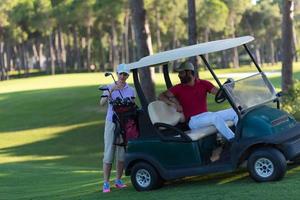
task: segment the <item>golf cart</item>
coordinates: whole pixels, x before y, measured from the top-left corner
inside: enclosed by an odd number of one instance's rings
[[[258,182],[274,181],[279,180],[286,174],[286,161],[295,159],[300,156],[300,124],[291,116],[280,109],[279,96],[271,83],[256,62],[246,44],[254,40],[251,36],[214,41],[185,47],[159,53],[145,57],[136,62],[125,65],[133,72],[134,83],[141,105],[138,116],[139,130],[140,134],[137,139],[129,140],[127,144],[125,163],[125,174],[131,177],[132,185],[140,192],[162,187],[163,182],[184,177],[219,172],[228,172],[236,170],[243,163],[247,160],[247,167],[251,177]],[[173,108],[161,101],[148,102],[141,87],[138,75],[138,69],[162,65],[166,88],[173,87],[169,75],[168,62],[187,58],[199,55],[220,89],[215,98],[216,103],[221,103],[226,100],[235,111],[240,119],[235,127],[230,120],[226,124],[235,132],[235,137],[231,142],[221,138],[215,127],[211,126],[195,130],[188,130],[181,113],[176,112]],[[205,57],[205,54],[218,52],[234,48],[239,46],[243,47],[256,67],[258,72],[248,77],[237,80],[230,79],[222,84]],[[220,145],[225,146],[219,160],[213,162],[209,159],[214,149]]]

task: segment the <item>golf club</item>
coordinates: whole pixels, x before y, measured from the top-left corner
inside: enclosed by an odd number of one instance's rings
[[[105,75],[105,77],[110,76],[111,76],[114,81],[114,82],[117,86],[117,83],[112,73],[110,72],[106,72]],[[120,90],[118,90],[120,94],[120,95],[122,98],[123,100],[123,96]]]

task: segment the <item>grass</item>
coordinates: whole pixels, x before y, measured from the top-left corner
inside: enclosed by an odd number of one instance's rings
[[[102,177],[103,128],[106,108],[99,107],[97,102],[100,94],[97,90],[98,86],[110,83],[111,79],[105,77],[100,73],[86,73],[84,74],[74,74],[37,77],[11,80],[0,83],[0,199],[110,199],[140,199],[144,198],[151,199],[162,199],[166,198],[173,199],[238,199],[294,199],[300,195],[298,188],[300,180],[300,167],[296,165],[291,165],[285,178],[279,182],[260,184],[253,182],[244,170],[233,173],[222,174],[188,178],[170,183],[159,190],[142,193],[137,193],[131,185],[128,177],[124,178],[130,187],[121,191],[114,190],[111,194],[104,195],[101,191]],[[158,84],[157,93],[165,89],[162,83],[162,74],[155,77]],[[209,107],[213,110],[226,106],[221,104],[217,106],[210,96]],[[274,75],[271,79],[278,89],[280,85],[280,77]],[[207,71],[200,71],[201,78],[212,79]],[[300,78],[300,64],[295,67],[295,77]],[[232,72],[227,70],[217,70],[218,74]],[[247,68],[241,68],[241,72],[254,70]],[[277,68],[266,67],[265,70],[277,70]],[[172,79],[177,80],[176,74],[172,74]],[[132,85],[132,75],[129,81]],[[112,179],[115,175],[113,171]]]

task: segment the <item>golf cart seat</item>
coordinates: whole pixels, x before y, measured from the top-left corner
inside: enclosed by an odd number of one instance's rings
[[[148,111],[151,121],[153,124],[158,123],[163,123],[174,126],[180,122],[184,122],[185,120],[183,113],[181,113],[177,112],[175,108],[171,106],[170,106],[164,102],[159,100],[157,101],[151,102],[148,106]]]
[[[183,114],[176,111],[175,109],[164,102],[159,100],[157,101],[151,102],[148,106],[148,111],[150,119],[153,125],[158,124],[165,124],[169,125],[174,126],[180,122],[184,122],[184,118]],[[217,132],[217,129],[212,125],[210,126],[204,127],[202,128],[184,131],[185,135],[187,135],[192,141],[196,141],[213,134]],[[234,121],[226,121],[226,124],[230,127],[234,125]],[[160,127],[161,130],[165,128],[166,127]],[[180,135],[176,136],[179,137]]]

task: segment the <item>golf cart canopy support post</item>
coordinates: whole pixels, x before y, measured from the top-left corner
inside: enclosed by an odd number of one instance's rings
[[[136,89],[136,91],[140,100],[140,102],[142,106],[143,110],[147,112],[148,110],[148,102],[142,90],[139,79],[138,74],[138,69],[132,69],[133,73],[134,85]]]
[[[246,44],[243,45],[246,51],[249,55],[252,61],[255,65],[257,69],[261,74],[262,72],[262,70],[261,69],[254,58]]]
[[[168,63],[164,63],[166,64],[163,64],[163,73],[166,85],[168,89],[172,87],[172,85],[169,74]]]

